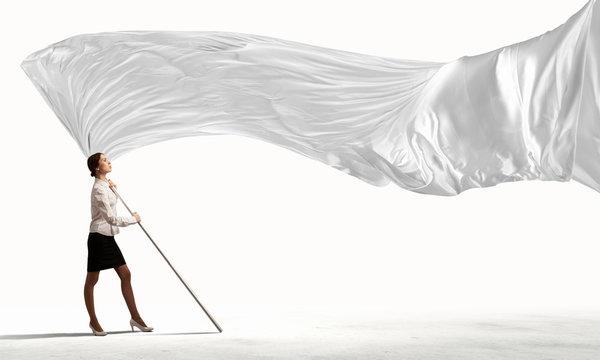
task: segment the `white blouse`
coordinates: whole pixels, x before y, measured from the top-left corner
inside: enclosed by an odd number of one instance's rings
[[[110,188],[108,181],[95,178],[91,194],[91,214],[92,218],[89,230],[91,232],[97,232],[109,236],[114,236],[120,232],[119,227],[125,227],[137,223],[135,216],[125,217],[117,217],[116,206],[118,198]]]

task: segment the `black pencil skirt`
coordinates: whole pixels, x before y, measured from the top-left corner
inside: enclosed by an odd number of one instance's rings
[[[90,232],[88,237],[87,246],[88,250],[87,269],[88,272],[92,272],[117,267],[126,264],[125,260],[113,236],[109,236],[95,232]]]

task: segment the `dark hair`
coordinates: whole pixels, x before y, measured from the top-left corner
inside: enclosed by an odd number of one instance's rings
[[[96,176],[96,172],[95,174],[96,169],[99,165],[100,158],[102,153],[98,152],[90,156],[87,160],[87,166],[91,173],[91,176],[94,177]]]

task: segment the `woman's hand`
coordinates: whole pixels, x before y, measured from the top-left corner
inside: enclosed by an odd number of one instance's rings
[[[115,184],[109,179],[108,178],[109,186],[109,187],[113,187],[114,185],[115,189],[117,188],[116,184]]]
[[[134,212],[133,215],[136,219],[138,223],[142,221],[141,220],[140,215],[136,212]]]

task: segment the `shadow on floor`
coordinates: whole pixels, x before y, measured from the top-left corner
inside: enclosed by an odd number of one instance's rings
[[[59,333],[37,334],[4,335],[0,335],[0,340],[16,340],[35,339],[50,338],[73,337],[83,337],[96,336],[91,333],[86,332],[84,333]],[[187,335],[210,334],[219,334],[219,332],[198,332],[176,333],[159,333],[150,332],[143,336],[155,335],[153,336],[172,335]],[[118,334],[131,334],[131,331],[109,331],[107,336]],[[134,334],[141,333],[143,332],[134,332]]]

